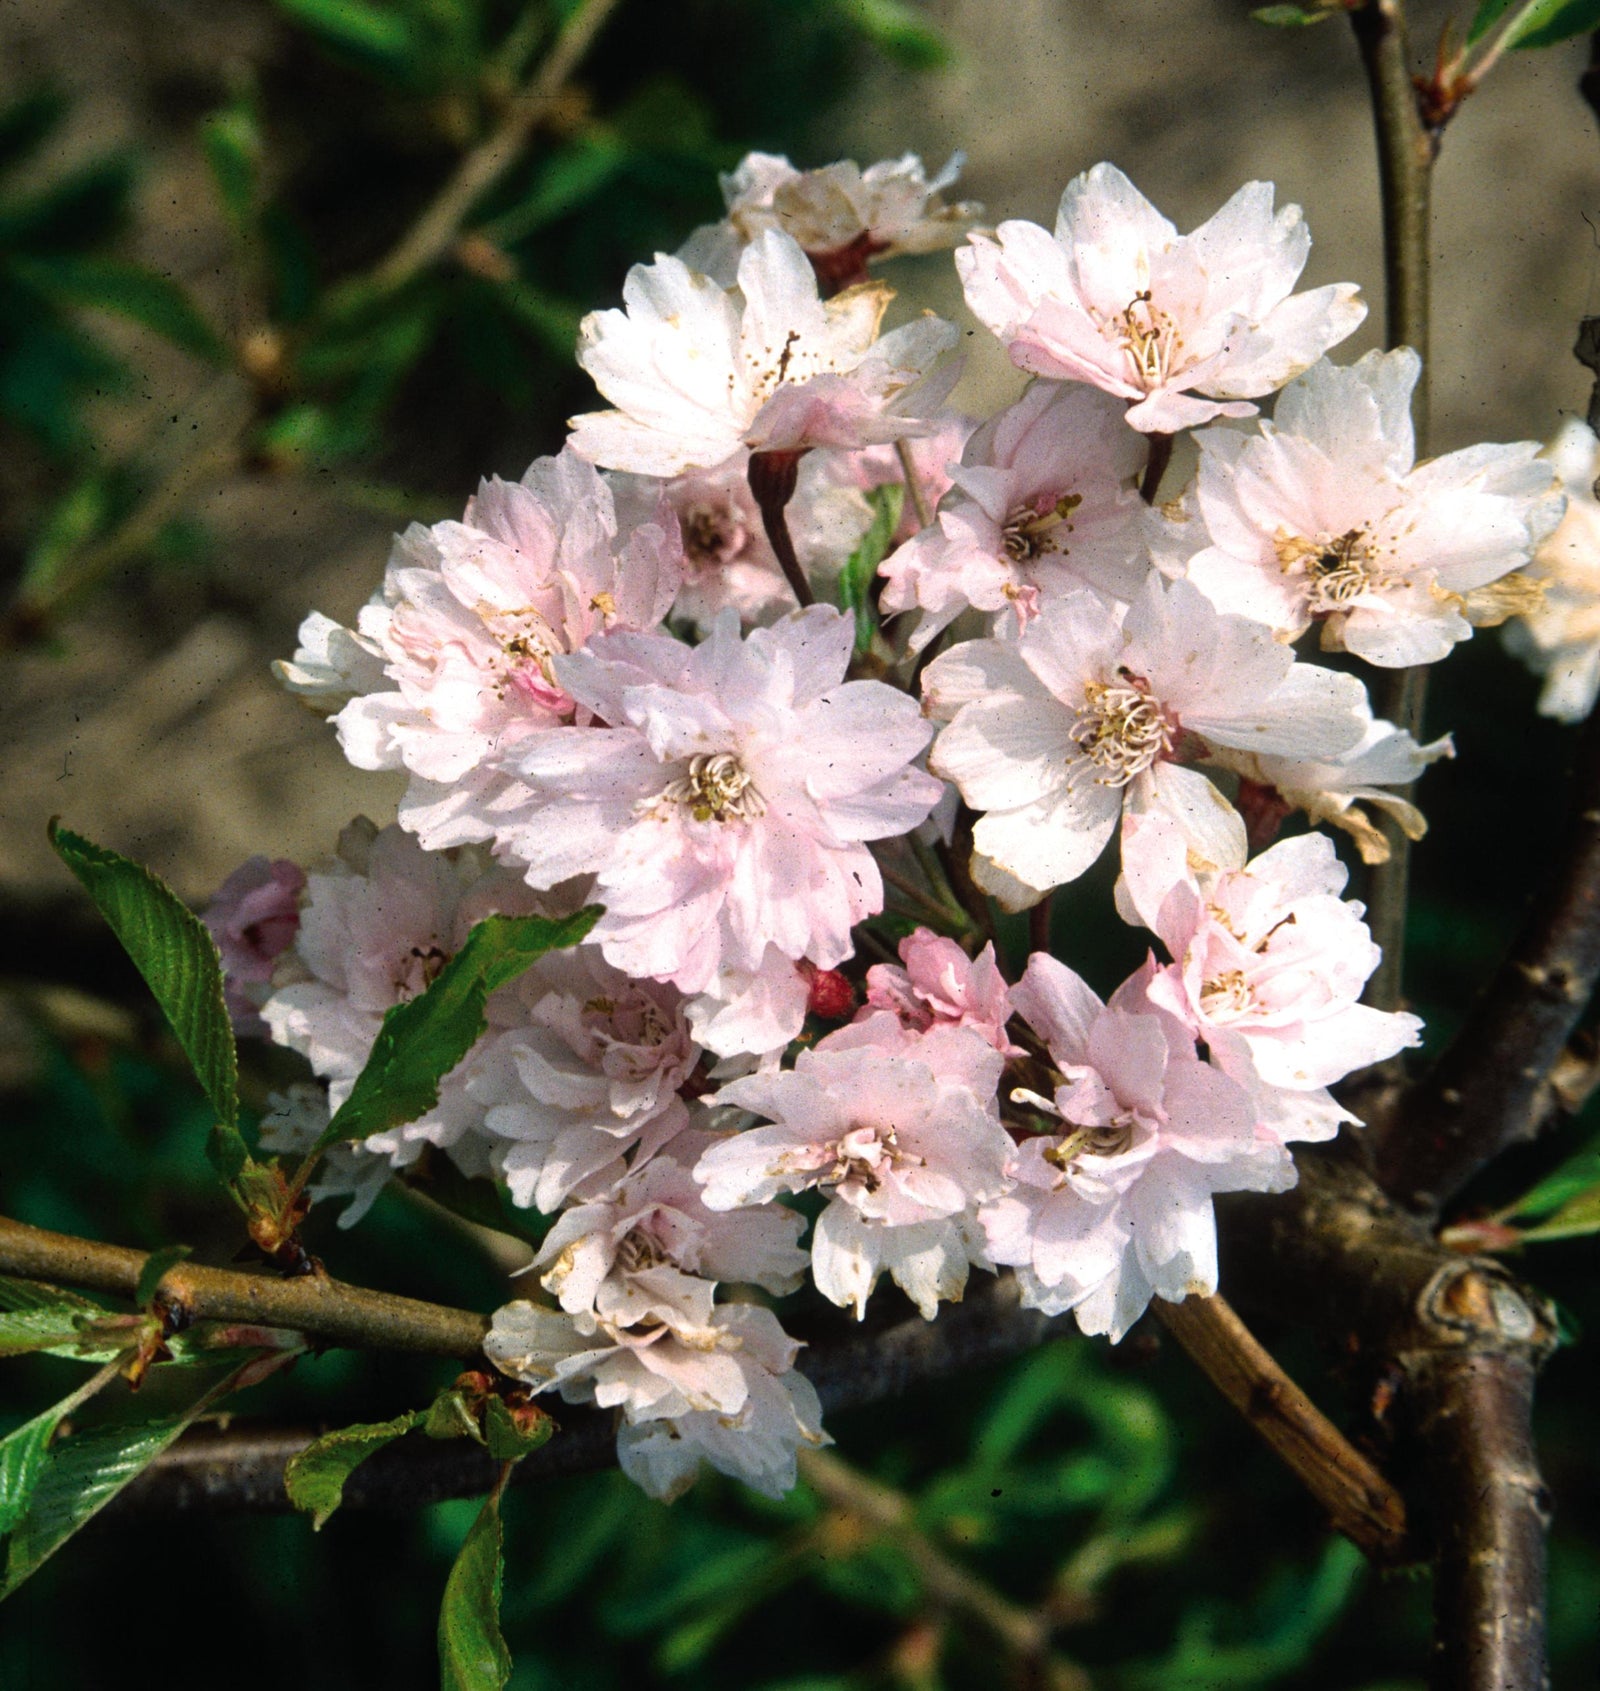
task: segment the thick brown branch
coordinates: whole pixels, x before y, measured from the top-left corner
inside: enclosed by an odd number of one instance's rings
[[[1411,1419],[1424,1450],[1428,1487],[1436,1515],[1433,1651],[1429,1682],[1434,1691],[1539,1691],[1548,1684],[1545,1644],[1545,1541],[1551,1507],[1538,1470],[1531,1429],[1535,1364],[1525,1356],[1446,1352],[1417,1357],[1410,1369]]]
[[[1570,820],[1556,863],[1534,883],[1540,888],[1519,938],[1433,1073],[1410,1094],[1385,1130],[1374,1136],[1375,1166],[1381,1184],[1403,1204],[1433,1214],[1477,1172],[1509,1145],[1533,1136],[1547,1113],[1549,1075],[1561,1058],[1600,976],[1600,719],[1588,723],[1580,748]]]
[[[1175,1304],[1158,1300],[1151,1306],[1173,1336],[1328,1513],[1331,1524],[1375,1562],[1392,1562],[1401,1556],[1406,1537],[1406,1513],[1400,1494],[1292,1381],[1223,1299],[1214,1297]]]
[[[218,1320],[297,1330],[325,1344],[416,1352],[467,1359],[478,1358],[489,1321],[478,1314],[349,1285],[322,1274],[283,1279],[183,1262],[168,1270],[159,1284],[159,1297],[194,1320]],[[0,1216],[0,1273],[133,1297],[148,1253],[57,1234]]]

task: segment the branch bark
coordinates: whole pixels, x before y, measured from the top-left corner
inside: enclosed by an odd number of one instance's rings
[[[1555,864],[1533,883],[1541,888],[1514,947],[1474,1007],[1452,1045],[1428,1077],[1408,1094],[1391,1122],[1373,1137],[1375,1168],[1382,1186],[1404,1205],[1434,1215],[1469,1179],[1510,1145],[1534,1137],[1552,1106],[1551,1074],[1562,1057],[1600,976],[1600,715],[1588,722],[1580,746],[1570,821]]]
[[[354,1286],[320,1273],[287,1280],[182,1262],[169,1269],[158,1284],[157,1296],[193,1320],[206,1319],[296,1330],[331,1345],[396,1350],[467,1359],[479,1358],[489,1322],[479,1314]],[[133,1297],[149,1253],[57,1234],[0,1216],[0,1273]]]

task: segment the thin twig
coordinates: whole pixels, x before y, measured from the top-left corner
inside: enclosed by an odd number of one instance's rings
[[[1570,821],[1556,862],[1532,883],[1540,889],[1518,939],[1433,1072],[1409,1096],[1402,1112],[1374,1138],[1375,1166],[1384,1188],[1410,1207],[1434,1213],[1507,1146],[1535,1135],[1547,1112],[1549,1074],[1562,1057],[1600,976],[1600,715],[1587,724],[1579,753]]]
[[[1368,81],[1377,142],[1384,243],[1386,346],[1412,346],[1423,362],[1412,400],[1412,416],[1418,456],[1424,453],[1429,421],[1430,253],[1430,195],[1436,140],[1423,126],[1411,71],[1403,0],[1369,0],[1350,14]],[[1388,823],[1390,858],[1372,870],[1369,886],[1369,924],[1383,959],[1368,986],[1367,1002],[1391,1011],[1400,1006],[1411,844],[1400,829]],[[1387,675],[1376,700],[1378,713],[1420,738],[1425,698],[1426,672],[1417,668]]]
[[[903,437],[896,442],[896,451],[901,465],[904,485],[915,515],[919,530],[927,528],[932,520],[932,513],[915,467],[910,440]]]
[[[1087,1687],[1089,1680],[1081,1669],[1050,1651],[1050,1625],[1042,1615],[1015,1603],[952,1559],[917,1526],[912,1501],[824,1450],[806,1450],[800,1456],[801,1473],[809,1485],[838,1510],[866,1526],[876,1536],[888,1538],[911,1563],[930,1599],[942,1608],[971,1617],[987,1629],[1014,1659],[1046,1673],[1046,1684],[1056,1691]]]
[[[532,132],[546,117],[619,0],[579,0],[529,84],[512,96],[501,122],[491,134],[461,160],[452,175],[398,243],[367,277],[370,285],[385,293],[399,288],[452,251],[468,217],[483,195],[518,161]]]
[[[159,1297],[194,1320],[220,1320],[297,1330],[331,1345],[406,1351],[468,1359],[478,1358],[489,1323],[483,1315],[346,1284],[320,1273],[287,1280],[182,1262],[169,1269],[159,1283]],[[63,1235],[0,1216],[0,1273],[132,1298],[149,1253]]]
[[[1332,1525],[1373,1560],[1386,1563],[1398,1557],[1406,1537],[1405,1507],[1398,1492],[1291,1380],[1223,1299],[1215,1296],[1172,1303],[1157,1299],[1151,1306],[1172,1335],[1327,1512]]]

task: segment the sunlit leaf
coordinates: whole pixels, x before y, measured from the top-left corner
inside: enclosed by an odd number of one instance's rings
[[[1600,0],[1537,0],[1519,18],[1509,33],[1508,44],[1512,48],[1531,49],[1547,47],[1600,28]]]
[[[1517,0],[1480,0],[1480,4],[1470,23],[1465,40],[1465,45],[1471,47],[1488,34],[1498,21],[1517,4]]]
[[[409,1411],[386,1422],[349,1425],[324,1435],[288,1461],[285,1471],[285,1487],[293,1507],[312,1515],[312,1527],[318,1531],[341,1504],[344,1485],[358,1465],[420,1424],[423,1412]]]
[[[379,5],[367,0],[276,0],[277,8],[326,43],[385,68],[403,68],[412,57],[418,45],[409,19],[391,5]]]
[[[202,922],[151,871],[52,822],[48,833],[56,852],[82,883],[155,996],[219,1118],[230,1125],[237,1120],[237,1059],[233,1032],[224,1003],[221,961],[214,941]]]
[[[249,100],[239,99],[205,119],[200,132],[201,145],[221,206],[236,234],[246,237],[254,233],[259,199],[263,143],[257,114]]]
[[[939,69],[949,64],[953,56],[949,43],[924,10],[904,0],[834,0],[836,10],[857,30],[903,64],[915,69]]]

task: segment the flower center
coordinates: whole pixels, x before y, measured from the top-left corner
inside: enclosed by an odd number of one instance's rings
[[[624,1236],[617,1246],[616,1261],[625,1272],[638,1272],[663,1265],[671,1260],[660,1242],[644,1230],[636,1227]]]
[[[1098,770],[1093,779],[1100,785],[1123,788],[1173,749],[1173,727],[1157,702],[1150,696],[1142,680],[1119,668],[1114,683],[1088,682],[1085,687],[1085,701],[1068,734],[1085,761],[1081,768]]]
[[[405,1002],[418,996],[434,983],[450,959],[448,954],[436,945],[426,947],[412,946],[401,961],[400,970],[395,982],[398,1001]]]
[[[532,606],[512,611],[480,606],[479,614],[500,645],[505,661],[505,678],[498,690],[503,695],[507,685],[538,696],[562,692],[554,678],[552,658],[565,653],[565,644],[544,615]]]
[[[1280,533],[1274,544],[1283,573],[1299,568],[1307,581],[1312,614],[1325,614],[1339,610],[1376,584],[1378,576],[1373,553],[1364,530],[1354,528],[1336,537],[1309,538]]]
[[[835,1149],[835,1163],[822,1177],[823,1186],[851,1184],[866,1194],[876,1193],[889,1173],[902,1166],[921,1166],[924,1160],[900,1149],[895,1128],[856,1124],[840,1139]]]
[[[714,502],[707,500],[693,503],[679,515],[686,558],[691,565],[702,567],[720,567],[732,562],[745,548],[748,532],[740,514],[731,501]]]
[[[1149,289],[1136,294],[1117,319],[1121,344],[1134,381],[1149,390],[1164,386],[1177,362],[1182,343],[1176,324],[1168,314],[1153,306]]]
[[[1031,505],[1023,505],[1009,515],[1002,531],[1002,545],[1006,556],[1016,563],[1027,562],[1047,553],[1068,551],[1064,537],[1072,531],[1071,516],[1082,503],[1082,494],[1065,493],[1051,506],[1040,512]]]
[[[1232,969],[1202,983],[1200,998],[1201,1009],[1208,1017],[1217,1018],[1247,1014],[1256,1008],[1255,995],[1243,970]]]
[[[1071,1172],[1080,1156],[1112,1157],[1123,1154],[1131,1147],[1135,1124],[1133,1114],[1124,1112],[1115,1116],[1110,1123],[1076,1128],[1041,1153],[1045,1160],[1065,1172]]]
[[[669,784],[661,797],[686,807],[696,822],[750,821],[764,814],[767,806],[749,773],[735,755],[728,753],[698,755],[691,760],[687,774]]]

